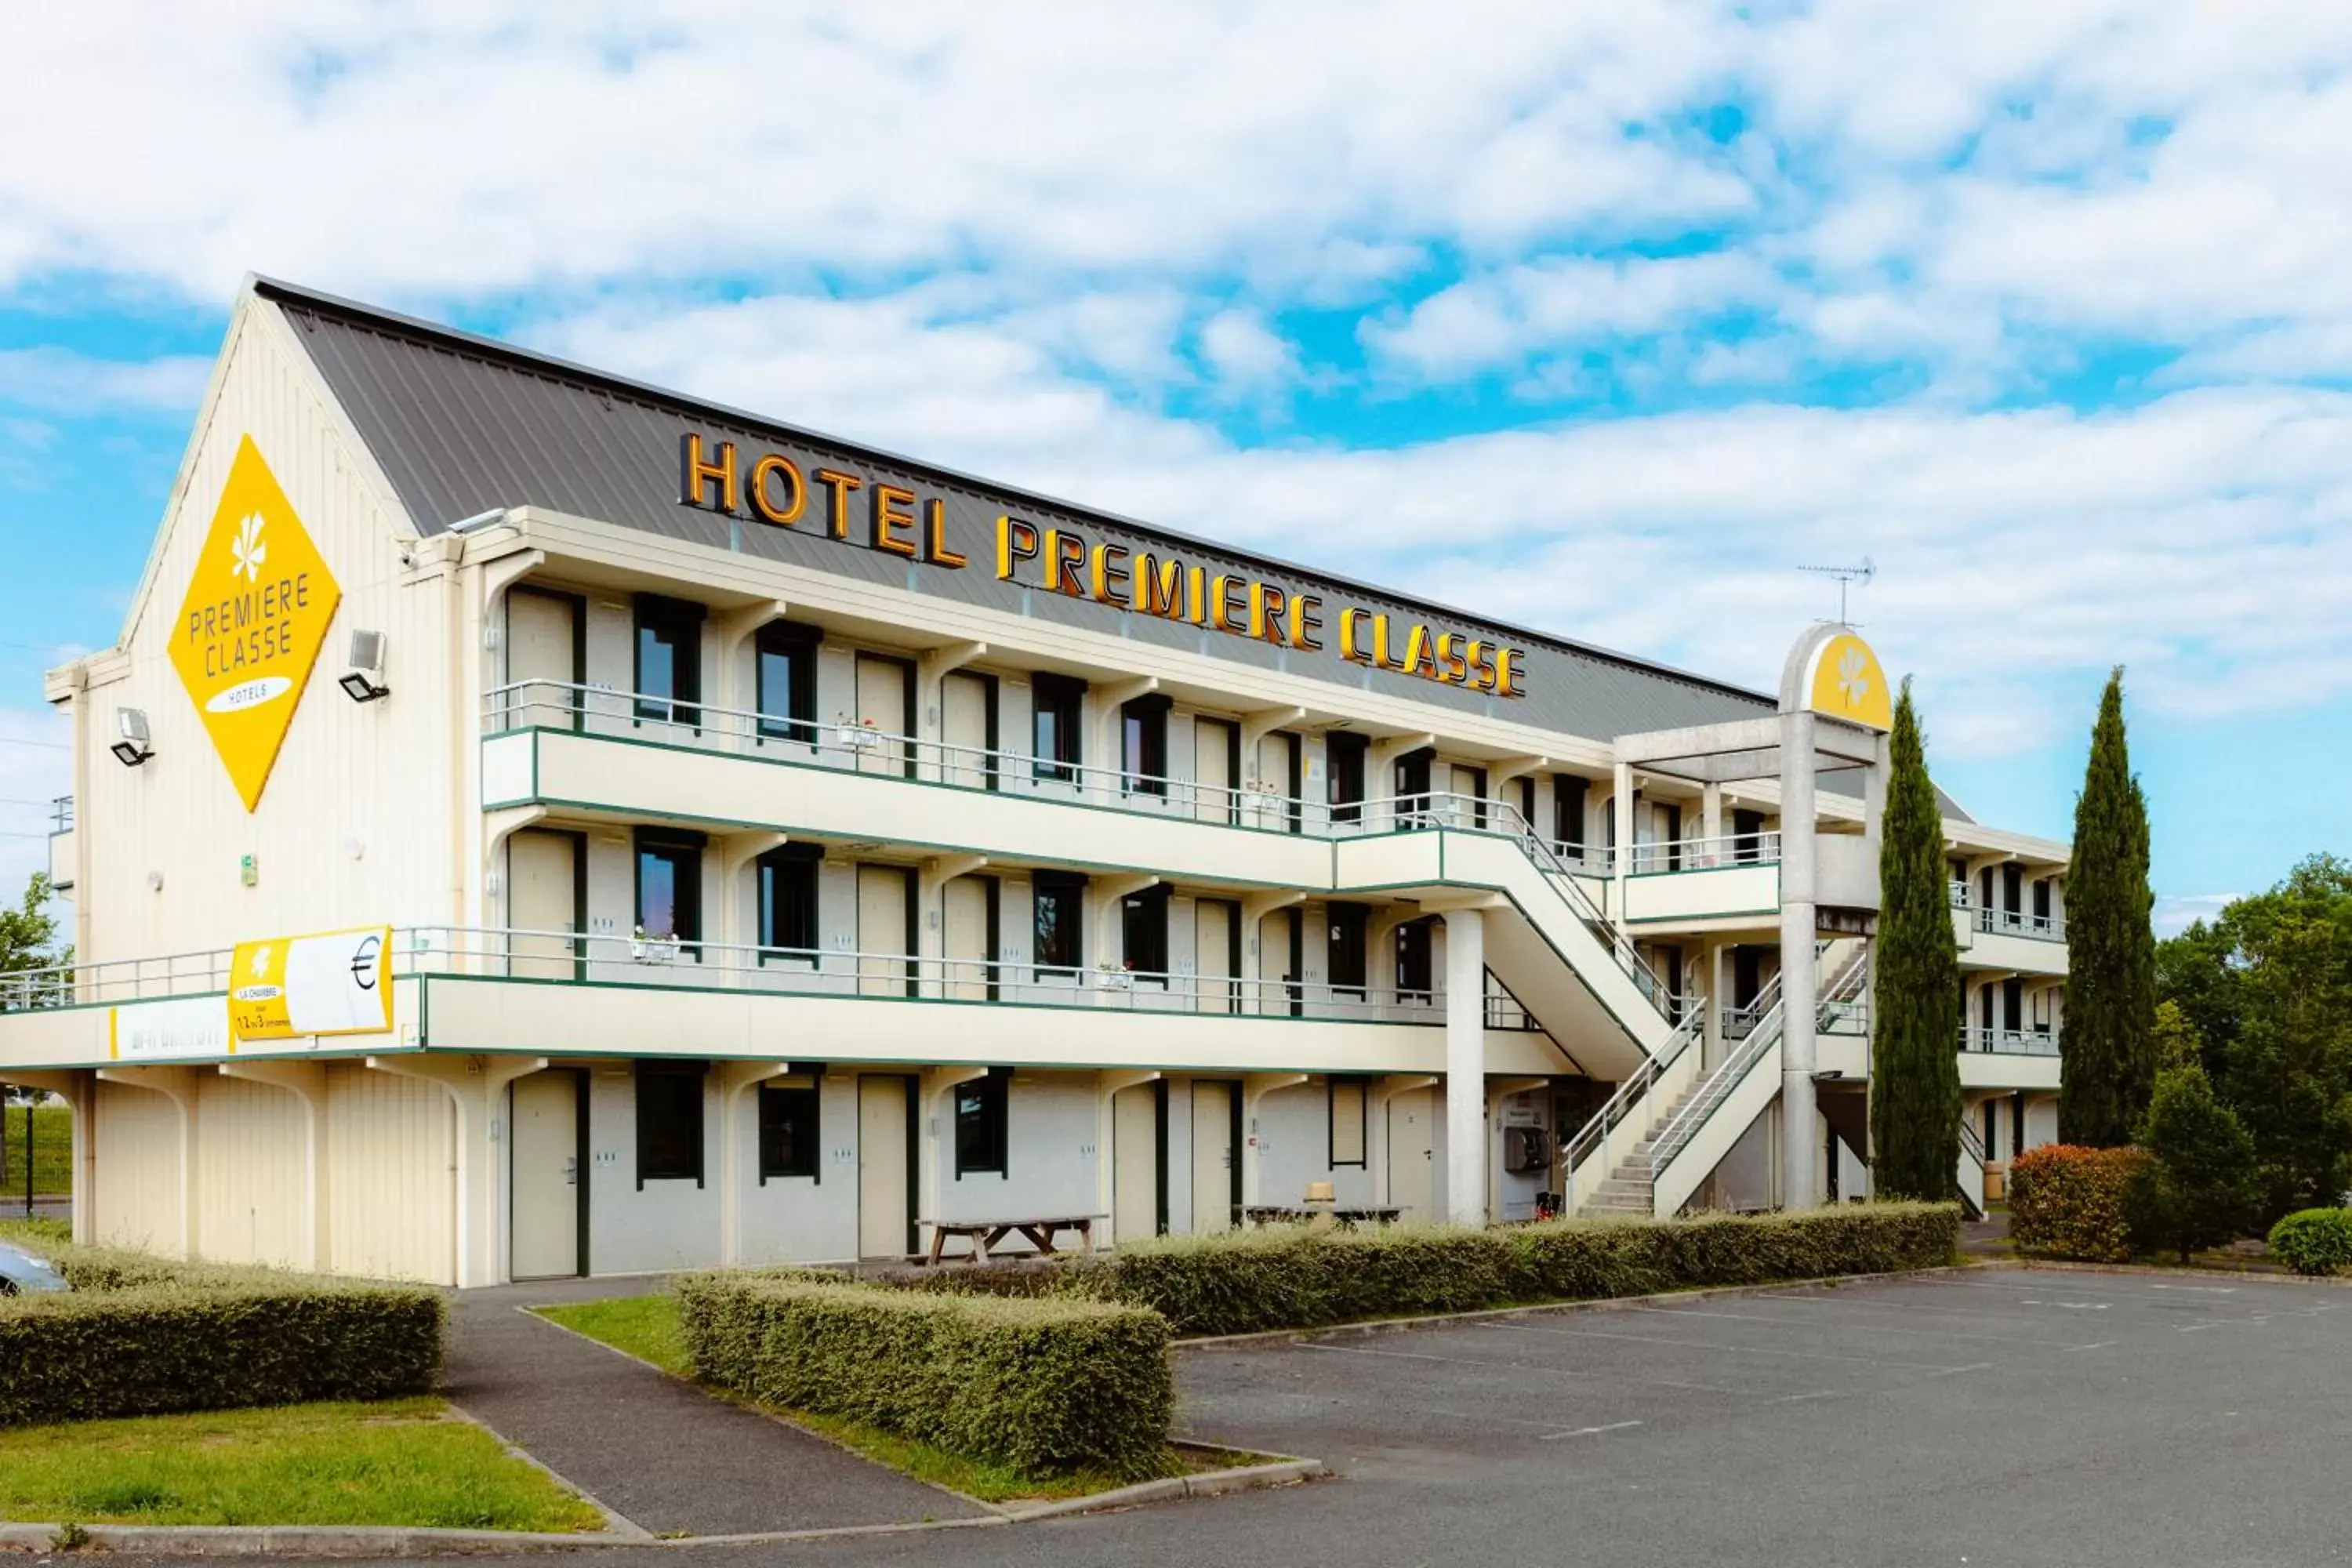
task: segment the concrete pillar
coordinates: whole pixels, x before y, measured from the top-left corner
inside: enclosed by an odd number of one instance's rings
[[[1781,944],[1783,1207],[1808,1209],[1820,1202],[1816,1153],[1815,1034],[1818,981],[1815,950],[1818,843],[1814,752],[1814,715],[1802,710],[1782,714],[1781,818],[1782,833],[1780,934]]]
[[[1717,856],[1717,864],[1729,859],[1720,842],[1725,836],[1722,786],[1717,783],[1709,782],[1702,784],[1701,804],[1701,837],[1709,842],[1711,854]]]
[[[1610,914],[1621,933],[1625,930],[1626,908],[1626,883],[1634,859],[1637,833],[1634,810],[1635,784],[1633,771],[1628,763],[1616,763],[1610,807],[1614,826],[1614,849],[1611,864],[1612,888]]]
[[[1711,1069],[1720,1063],[1724,1056],[1723,1011],[1728,1001],[1725,960],[1729,944],[1711,942],[1706,947],[1703,961],[1704,988],[1701,1038],[1703,1068]]]
[[[1484,941],[1483,912],[1475,909],[1446,911],[1446,1080],[1447,1155],[1446,1218],[1454,1224],[1486,1224],[1486,1154],[1485,1074]]]

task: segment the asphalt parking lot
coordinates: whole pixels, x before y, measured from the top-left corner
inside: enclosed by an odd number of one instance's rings
[[[1935,1563],[2290,1568],[2352,1560],[2352,1289],[2258,1280],[2006,1269],[1514,1317],[1290,1342],[1185,1348],[1178,1357],[1184,1435],[1326,1459],[1341,1479],[1302,1487],[1014,1527],[786,1544],[605,1550],[570,1558],[594,1568],[699,1563],[1182,1565],[1266,1563],[1290,1568],[1594,1563],[1624,1568],[1718,1563],[1864,1568]]]

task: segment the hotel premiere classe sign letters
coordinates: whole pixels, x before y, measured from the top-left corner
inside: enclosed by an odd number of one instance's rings
[[[986,544],[950,538],[945,500],[842,467],[808,466],[773,449],[749,455],[729,440],[689,430],[679,441],[679,504],[747,519],[770,527],[806,530],[942,571],[991,570],[997,580],[1290,649],[1512,700],[1526,695],[1526,650],[1358,605],[1328,605],[1322,596],[1230,570],[1215,571],[1168,551],[1129,546],[1064,524],[1040,525],[1008,510],[996,516]]]

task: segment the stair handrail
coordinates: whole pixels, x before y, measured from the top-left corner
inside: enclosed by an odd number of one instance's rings
[[[1960,1142],[1962,1151],[1980,1165],[1987,1163],[1987,1156],[1980,1136],[1975,1129],[1964,1120],[1959,1124]]]
[[[1562,1143],[1563,1168],[1572,1181],[1575,1171],[1604,1143],[1608,1134],[1624,1122],[1633,1108],[1704,1030],[1704,1008],[1692,1011],[1654,1056],[1648,1057],[1615,1090],[1577,1132]]]
[[[1653,1138],[1649,1163],[1654,1182],[1695,1134],[1700,1122],[1720,1104],[1765,1055],[1779,1043],[1784,1029],[1784,998],[1771,995],[1780,984],[1778,975],[1758,1000],[1773,999],[1739,1046],[1691,1095],[1686,1102]],[[1843,1005],[1866,982],[1871,948],[1864,942],[1816,996],[1816,1023],[1819,1027],[1832,1006]]]

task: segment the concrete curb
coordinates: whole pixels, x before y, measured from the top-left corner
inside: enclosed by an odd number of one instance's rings
[[[1116,1510],[1181,1499],[1217,1497],[1243,1491],[1293,1485],[1329,1477],[1332,1473],[1321,1460],[1308,1458],[1284,1458],[1264,1465],[1245,1466],[1145,1482],[1081,1498],[1007,1509],[1003,1513],[1006,1522],[1019,1523],[1086,1513]]]
[[[1633,1309],[1697,1300],[1750,1298],[1798,1289],[1829,1288],[2010,1269],[2019,1266],[2007,1259],[1979,1259],[1930,1268],[1785,1280],[1756,1285],[1702,1288],[1619,1298],[1601,1298],[1297,1329],[1180,1339],[1171,1342],[1173,1350],[1239,1348],[1341,1337],[1369,1337],[1424,1328],[1542,1316]]]
[[[83,1547],[126,1553],[236,1556],[345,1557],[418,1557],[625,1547],[670,1549],[722,1544],[780,1544],[978,1528],[999,1528],[1079,1514],[1297,1484],[1331,1474],[1320,1460],[1286,1458],[1265,1465],[1240,1467],[1148,1482],[1062,1501],[999,1510],[971,1518],[780,1531],[667,1537],[616,1532],[593,1534],[375,1527],[240,1527],[82,1525]],[[0,1549],[61,1556],[60,1524],[0,1523]]]

